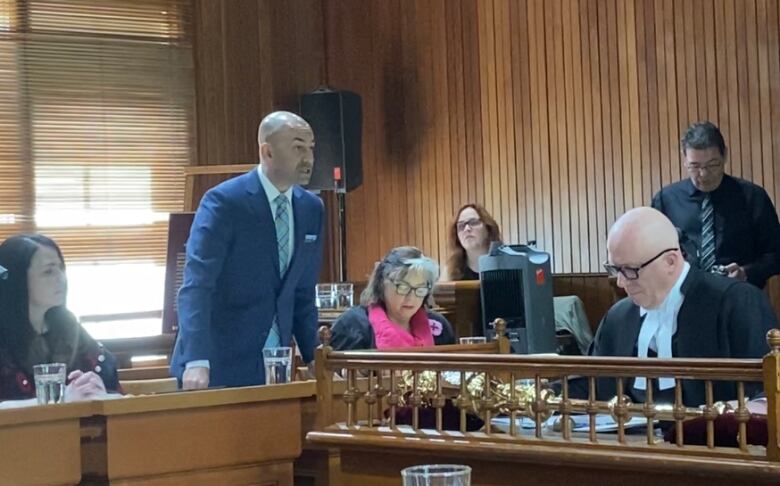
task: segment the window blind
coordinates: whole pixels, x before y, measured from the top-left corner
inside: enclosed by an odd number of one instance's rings
[[[183,0],[0,0],[0,239],[21,231],[37,231],[56,239],[69,262],[102,263],[154,262],[164,264],[168,213],[182,209],[184,185],[182,170],[193,157],[193,124],[194,98],[190,1]]]
[[[194,157],[194,80],[191,35],[191,2],[187,0],[0,0],[0,240],[18,232],[41,232],[59,242],[68,263],[69,290],[68,307],[78,315],[91,317],[84,325],[97,338],[146,335],[161,332],[160,317],[142,319],[137,316],[157,315],[162,307],[168,214],[182,209],[184,193],[183,169]]]

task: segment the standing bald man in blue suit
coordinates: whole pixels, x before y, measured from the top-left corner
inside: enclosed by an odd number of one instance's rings
[[[316,331],[318,318],[315,302],[315,287],[321,267],[324,214],[322,201],[299,186],[309,183],[313,166],[314,135],[308,123],[297,115],[287,112],[274,112],[263,118],[258,131],[260,165],[250,172],[219,184],[205,194],[196,213],[187,244],[183,285],[178,296],[179,331],[172,359],[171,372],[180,379],[184,389],[201,389],[210,386],[242,386],[263,384],[265,381],[262,348],[289,345],[294,335],[305,363],[311,362],[317,341]]]

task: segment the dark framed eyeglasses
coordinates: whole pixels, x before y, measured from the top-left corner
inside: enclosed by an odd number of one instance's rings
[[[639,278],[639,272],[641,270],[649,265],[667,252],[679,250],[679,248],[669,248],[662,251],[655,256],[643,263],[638,267],[624,266],[626,265],[619,266],[610,264],[604,261],[603,266],[610,277],[617,277],[620,273],[628,280],[635,280]]]
[[[403,280],[398,282],[392,282],[395,286],[397,295],[406,296],[413,292],[415,296],[422,298],[426,297],[431,291],[431,287],[428,285],[420,287],[413,287]]]
[[[478,227],[483,224],[482,220],[478,218],[470,218],[472,219],[457,222],[456,227],[458,232],[461,232],[465,230],[467,226],[473,229]]]
[[[685,161],[684,166],[689,170],[699,171],[704,170],[709,170],[713,169],[722,165],[723,161],[722,159],[716,159],[703,164],[696,162],[692,163],[686,162]]]

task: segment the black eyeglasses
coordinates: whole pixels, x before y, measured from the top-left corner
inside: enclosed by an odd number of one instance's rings
[[[653,257],[637,267],[612,265],[607,262],[603,262],[603,266],[610,277],[617,277],[620,273],[628,280],[635,280],[639,278],[639,271],[647,266],[667,252],[679,250],[679,248],[669,248],[662,251]]]
[[[422,298],[426,297],[430,293],[431,289],[428,285],[421,287],[414,287],[403,281],[393,282],[396,288],[396,293],[402,296],[406,296],[413,292],[415,296]]]
[[[484,223],[478,218],[470,218],[472,219],[457,222],[456,227],[458,232],[464,231],[467,226],[473,229],[479,227]]]
[[[723,162],[722,159],[715,159],[703,164],[696,162],[685,162],[684,165],[688,170],[700,171],[703,170],[710,170],[722,165]]]

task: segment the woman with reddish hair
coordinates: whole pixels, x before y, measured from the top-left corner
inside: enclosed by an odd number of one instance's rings
[[[479,280],[479,257],[488,253],[491,242],[502,242],[500,229],[496,221],[485,208],[478,204],[470,203],[460,208],[448,230],[449,257],[446,264],[447,276],[449,280]]]

